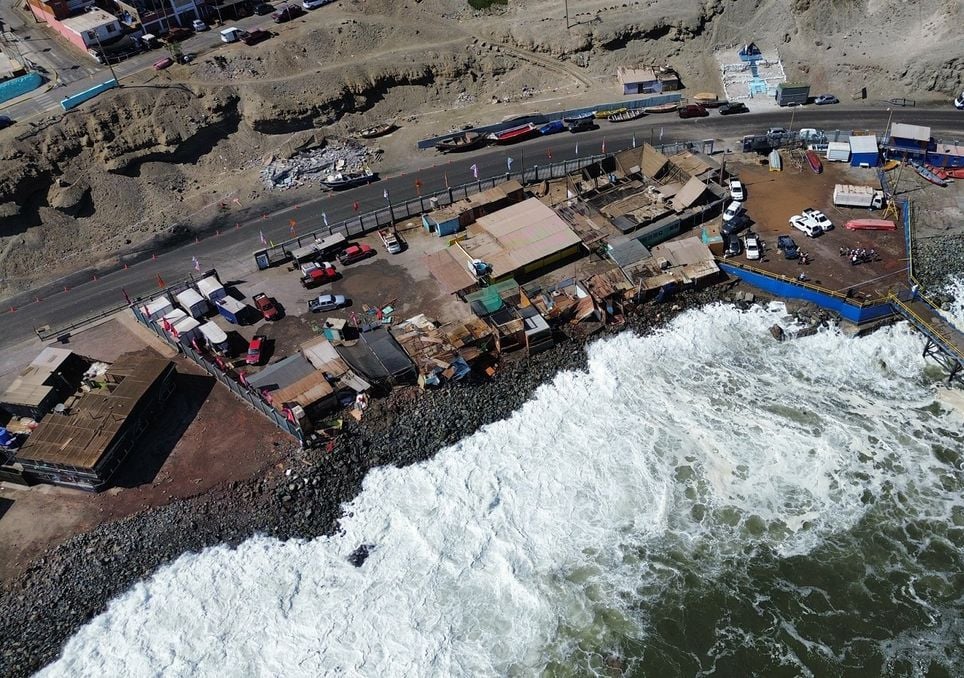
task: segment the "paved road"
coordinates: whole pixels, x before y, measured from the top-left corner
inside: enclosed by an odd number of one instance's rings
[[[673,117],[649,116],[638,122],[617,124],[603,123],[601,129],[576,135],[564,133],[504,148],[490,148],[459,156],[439,156],[433,151],[413,152],[409,171],[348,192],[320,195],[317,199],[297,205],[284,202],[284,193],[272,207],[258,206],[220,216],[222,230],[206,234],[197,243],[192,239],[181,246],[158,253],[124,269],[85,270],[65,280],[4,301],[5,312],[0,312],[0,345],[7,345],[31,337],[35,328],[47,324],[57,328],[123,302],[125,290],[132,298],[156,289],[156,275],[169,283],[193,273],[192,257],[197,257],[203,268],[217,267],[223,279],[241,279],[255,270],[252,253],[260,247],[259,232],[276,243],[290,238],[290,219],[296,219],[299,234],[322,228],[325,215],[331,225],[354,215],[353,202],[358,201],[362,213],[385,207],[384,190],[394,202],[416,197],[415,179],[419,179],[423,196],[444,189],[446,178],[452,187],[474,180],[470,168],[475,163],[482,178],[505,173],[507,155],[513,158],[513,170],[549,162],[576,158],[576,141],[580,155],[599,153],[604,139],[609,153],[630,146],[634,135],[639,143],[651,139],[665,143],[677,140],[737,139],[746,133],[777,126],[789,127],[791,113],[784,110],[763,114],[683,120]],[[794,111],[793,128],[848,129],[855,126],[880,133],[891,115],[885,109],[847,109],[843,107],[807,108]],[[951,109],[895,110],[892,120],[930,125],[936,137],[964,139],[964,113]]]

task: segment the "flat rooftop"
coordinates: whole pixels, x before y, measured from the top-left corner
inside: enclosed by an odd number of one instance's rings
[[[118,19],[113,15],[101,9],[95,8],[80,15],[62,20],[61,23],[73,31],[79,34],[99,28],[103,26],[118,23]]]

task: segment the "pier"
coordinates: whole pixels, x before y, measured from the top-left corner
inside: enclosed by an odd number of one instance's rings
[[[948,384],[956,379],[964,384],[964,334],[943,317],[937,307],[911,290],[904,290],[891,297],[891,302],[895,311],[903,317],[925,336],[926,344],[923,353],[924,357],[931,357],[948,372]]]

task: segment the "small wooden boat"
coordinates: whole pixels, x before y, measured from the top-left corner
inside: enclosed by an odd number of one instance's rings
[[[542,135],[547,135],[565,131],[566,128],[565,123],[561,120],[554,120],[539,127],[539,133]]]
[[[912,160],[911,165],[920,176],[926,180],[940,187],[947,187],[947,182],[943,179],[942,179],[933,172],[918,162]]]
[[[539,129],[537,126],[531,123],[526,124],[504,130],[500,132],[494,132],[488,135],[488,139],[493,142],[500,145],[505,145],[519,142],[529,138],[538,133]]]
[[[925,164],[926,169],[927,169],[939,178],[943,180],[947,180],[950,176],[948,172],[943,168],[939,168],[930,164]]]
[[[361,130],[358,134],[359,138],[370,139],[380,137],[390,133],[396,130],[398,127],[393,121]]]
[[[438,151],[443,153],[452,152],[463,152],[478,149],[485,145],[486,141],[485,136],[475,132],[465,132],[446,139],[437,143],[435,147]]]
[[[629,109],[623,112],[608,116],[608,120],[611,122],[621,122],[635,120],[645,116],[645,112],[641,109],[637,108],[638,109]]]
[[[892,231],[897,229],[895,222],[889,220],[875,219],[856,219],[846,222],[845,228],[849,230],[887,230]]]
[[[774,148],[770,153],[768,158],[769,166],[769,171],[782,171],[782,159],[778,150]]]
[[[595,111],[591,111],[584,113],[580,114],[563,118],[563,122],[569,124],[582,120],[591,119],[595,118]]]
[[[720,106],[723,102],[719,98],[717,94],[713,93],[707,93],[697,93],[693,98],[694,103],[696,103],[708,108],[712,108]]]
[[[896,160],[890,160],[882,165],[881,169],[886,172],[892,171],[901,165],[900,161]]]
[[[807,150],[805,154],[808,163],[812,171],[817,174],[822,173],[823,169],[822,162],[816,152],[812,150]]]
[[[615,109],[608,109],[598,110],[594,112],[594,117],[597,119],[608,119],[612,115],[614,115],[625,112],[629,109],[623,107]]]
[[[670,103],[643,108],[645,113],[650,114],[670,113],[676,111],[678,107],[678,102],[672,102]]]
[[[964,168],[956,168],[952,169],[946,169],[949,178],[960,179],[964,179]]]
[[[376,176],[369,168],[361,172],[339,172],[332,174],[321,180],[322,186],[331,190],[342,190],[369,183],[376,180]]]

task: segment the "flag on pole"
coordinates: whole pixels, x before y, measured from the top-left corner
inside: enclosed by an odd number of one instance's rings
[[[450,189],[448,178],[446,173],[443,174],[446,189]]]
[[[163,288],[165,287],[165,283],[161,277],[159,273],[157,274],[156,275],[156,281],[159,288]]]
[[[513,158],[507,156],[506,160],[507,164],[507,170],[511,172],[511,167],[513,160]]]
[[[663,136],[664,128],[662,127],[660,128],[659,139],[662,140]]]
[[[353,205],[353,209],[356,213],[359,210],[360,206],[359,202],[358,201],[354,201]]]
[[[259,235],[260,241],[262,245],[267,245],[267,241],[263,232],[264,231],[259,231]]]
[[[323,211],[322,213],[323,221],[326,227],[329,225],[326,213]]]
[[[383,191],[383,195],[384,199],[388,200],[389,198],[389,194],[387,189],[386,187]]]
[[[415,183],[416,192],[419,197],[421,194],[422,181],[420,179],[416,178]]]
[[[131,304],[131,300],[129,296],[129,295],[124,288],[122,288],[122,292],[125,298],[126,302],[126,303]]]
[[[192,259],[193,266],[196,272],[200,272],[200,265],[199,261],[196,256],[193,256]]]
[[[632,138],[632,147],[635,148],[636,148],[637,144],[636,139],[636,135],[634,131]]]
[[[546,152],[548,160],[552,160],[552,154],[551,149],[549,149],[547,148]]]
[[[579,147],[578,140],[575,145],[575,155],[578,156],[579,152]]]
[[[477,164],[474,164],[470,166],[470,170],[471,170],[475,179],[478,179],[478,169]]]
[[[602,141],[601,146],[601,153],[604,154],[606,153],[606,142],[605,137]]]
[[[297,223],[295,219],[290,219],[289,222],[289,228],[291,235],[295,235],[295,231]]]

